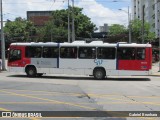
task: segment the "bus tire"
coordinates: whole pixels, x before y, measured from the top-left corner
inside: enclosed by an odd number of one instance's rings
[[[105,75],[105,70],[102,68],[96,68],[95,70],[94,68],[93,74],[94,78],[98,80],[101,80],[105,78],[106,74]]]
[[[37,74],[36,68],[32,66],[31,66],[26,69],[26,73],[28,77],[35,77]]]

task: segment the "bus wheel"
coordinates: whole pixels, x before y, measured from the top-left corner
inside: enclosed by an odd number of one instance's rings
[[[28,67],[26,71],[28,77],[35,77],[37,73],[36,70],[36,68],[34,67]]]
[[[105,77],[105,72],[102,68],[98,68],[94,70],[93,75],[95,79],[100,80],[104,79]]]

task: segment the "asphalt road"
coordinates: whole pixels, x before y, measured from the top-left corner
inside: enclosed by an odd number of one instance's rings
[[[66,76],[44,75],[43,77],[35,78],[27,78],[25,74],[16,74],[5,72],[0,73],[0,111],[61,111],[160,111],[160,76],[143,76],[121,77],[110,77],[104,80],[95,80],[91,77],[73,76]],[[105,118],[107,117],[95,117],[93,118],[89,117],[85,118],[77,116],[79,117],[64,117],[60,118],[53,117],[56,119],[68,119],[105,120],[136,120],[134,119],[141,120],[156,120],[160,119],[159,117],[133,117],[127,118],[121,117],[115,118],[111,117]],[[54,119],[53,118],[27,118],[25,119],[39,120],[50,119]],[[5,118],[6,120],[11,118]],[[14,118],[15,120],[18,118]]]

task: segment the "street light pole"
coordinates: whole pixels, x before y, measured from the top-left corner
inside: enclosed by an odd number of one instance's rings
[[[131,43],[131,32],[130,19],[129,6],[128,7],[128,21],[129,33],[129,43]]]
[[[142,8],[142,45],[144,42],[144,13],[145,5],[143,5]]]
[[[3,11],[2,6],[2,0],[0,0],[0,2],[1,6],[0,4],[1,9],[0,7],[1,13],[1,51],[2,65],[2,70],[5,71],[6,70],[5,63],[5,43],[4,36],[3,23],[3,13],[2,9]]]
[[[158,56],[159,62],[159,71],[157,72],[160,72],[160,18],[159,20],[159,58]],[[160,0],[157,0],[157,10],[158,8],[158,4],[160,4]],[[158,9],[157,11],[157,19],[158,17]]]
[[[131,32],[130,20],[130,16],[129,5],[128,8],[128,12],[124,10],[120,9],[119,10],[126,12],[128,15],[128,27],[129,31],[128,35],[129,39],[129,43],[131,43],[131,37],[132,39]]]
[[[68,1],[68,42],[70,43],[71,42],[70,39],[70,11],[69,4],[69,0]]]
[[[74,0],[72,0],[72,42],[75,41],[75,33],[74,20]]]

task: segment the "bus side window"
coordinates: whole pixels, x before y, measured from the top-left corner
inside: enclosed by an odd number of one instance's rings
[[[127,48],[118,48],[117,53],[117,55],[118,59],[123,60],[135,60],[136,53],[136,49],[134,48],[129,48],[125,47]]]
[[[63,58],[77,58],[77,47],[61,47],[60,50],[60,57]]]
[[[145,58],[145,48],[137,48],[137,60],[144,60]]]
[[[35,51],[34,58],[40,58],[41,56],[41,54],[42,48],[38,47],[34,49],[36,50]]]
[[[94,47],[79,47],[79,56],[78,54],[79,58],[84,59],[95,59],[96,57],[96,48]]]
[[[58,58],[59,56],[59,54],[58,47],[43,47],[43,58]]]
[[[41,47],[32,47],[28,46],[30,47],[26,47],[25,52],[26,50],[25,55],[27,58],[40,58],[41,57],[41,53],[42,49]]]
[[[115,59],[115,48],[108,48],[104,47],[101,47],[97,48],[97,58],[100,59]]]

